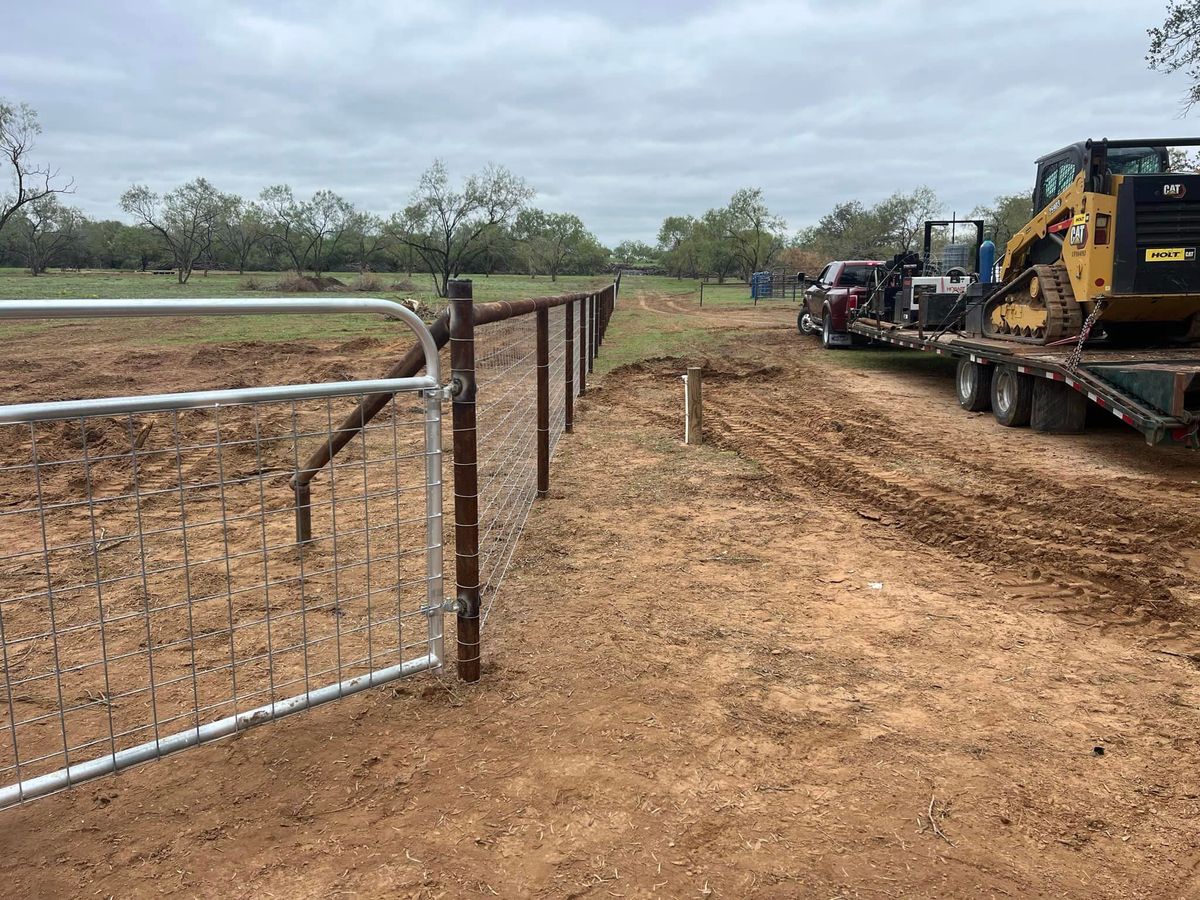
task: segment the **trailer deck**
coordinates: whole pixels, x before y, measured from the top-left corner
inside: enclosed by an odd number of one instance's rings
[[[1067,368],[1074,343],[1046,346],[1028,345],[949,332],[925,333],[916,326],[860,317],[850,325],[851,334],[900,347],[963,359],[979,364],[1013,366],[1019,373],[1061,382],[1086,396],[1088,400],[1142,433],[1150,445],[1172,440],[1200,448],[1200,347],[1149,349],[1086,347],[1075,370]]]

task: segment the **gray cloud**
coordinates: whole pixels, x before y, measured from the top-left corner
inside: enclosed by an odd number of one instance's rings
[[[161,189],[202,174],[225,190],[253,196],[264,185],[287,181],[300,193],[331,187],[365,208],[384,213],[402,206],[420,172],[437,156],[460,175],[493,161],[508,165],[539,189],[539,205],[578,213],[605,242],[652,238],[663,216],[721,205],[740,186],[759,186],[793,228],[812,222],[838,200],[871,200],[927,183],[954,209],[964,211],[999,194],[1029,188],[1034,157],[1082,137],[1168,135],[1187,129],[1178,119],[1183,83],[1145,70],[1145,30],[1162,18],[1162,3],[1139,0],[1020,0],[989,6],[957,0],[855,0],[568,3],[534,0],[497,5],[468,0],[378,2],[212,0],[189,4],[135,0],[50,0],[6,10],[0,94],[35,105],[45,126],[39,154],[78,180],[77,204],[92,215],[115,215],[118,195],[135,180]]]

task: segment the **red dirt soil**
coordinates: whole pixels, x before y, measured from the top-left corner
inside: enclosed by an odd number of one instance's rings
[[[424,675],[5,812],[0,873],[11,897],[79,895],[513,897],[1176,897],[1200,895],[1200,701],[1196,630],[1200,605],[1197,456],[1174,449],[1147,450],[1137,435],[1111,426],[1068,438],[1007,429],[956,408],[948,372],[842,361],[794,332],[789,308],[698,311],[690,299],[643,295],[640,309],[729,334],[728,348],[705,359],[706,447],[681,447],[678,374],[696,359],[644,361],[595,381],[554,461],[552,497],[537,503],[484,637],[486,677],[477,687]],[[0,371],[0,389],[23,399],[18,381],[59,397],[161,373],[165,388],[209,371],[205,351],[147,351],[137,373],[57,374],[52,360],[80,347],[38,339],[22,343],[37,372],[9,358]],[[382,370],[387,349],[317,355],[315,346],[255,367],[241,348],[212,379],[261,378],[341,363],[365,376]],[[622,340],[619,311],[609,340]]]

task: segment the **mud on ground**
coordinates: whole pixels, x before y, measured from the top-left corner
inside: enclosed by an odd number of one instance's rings
[[[788,308],[697,310],[691,298],[631,295],[609,334],[613,349],[639,328],[704,329],[703,352],[623,366],[594,384],[555,460],[552,497],[537,505],[486,634],[487,676],[478,688],[431,676],[412,679],[3,814],[1,875],[13,896],[109,895],[326,896],[336,892],[406,896],[673,897],[1162,897],[1200,894],[1197,623],[1200,542],[1191,513],[1200,494],[1196,455],[1144,446],[1139,436],[1102,421],[1085,436],[1057,437],[1010,430],[956,408],[948,369],[887,354],[828,354],[793,330]],[[708,446],[680,447],[679,372],[703,361]],[[79,387],[47,365],[36,377],[50,394]],[[182,353],[142,361],[153,370],[189,372]],[[387,347],[344,363],[373,374]],[[333,364],[327,352],[292,354],[301,367]],[[17,375],[1,369],[8,394]],[[44,361],[59,348],[34,348]]]

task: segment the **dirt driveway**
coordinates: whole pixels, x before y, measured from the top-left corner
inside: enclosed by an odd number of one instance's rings
[[[449,677],[412,679],[3,814],[1,877],[10,896],[98,895],[508,897],[1179,897],[1200,895],[1200,656],[1200,541],[1194,513],[1200,494],[1200,456],[1145,447],[1138,436],[1103,421],[1086,436],[1056,437],[1009,430],[956,408],[946,366],[896,354],[828,354],[790,327],[791,309],[696,309],[694,299],[631,292],[614,321],[604,358],[620,359],[630,346],[670,347],[671,357],[628,362],[594,385],[555,461],[552,497],[537,504],[485,636],[487,674],[480,687],[464,688]],[[704,361],[708,446],[681,447],[679,372]]]

